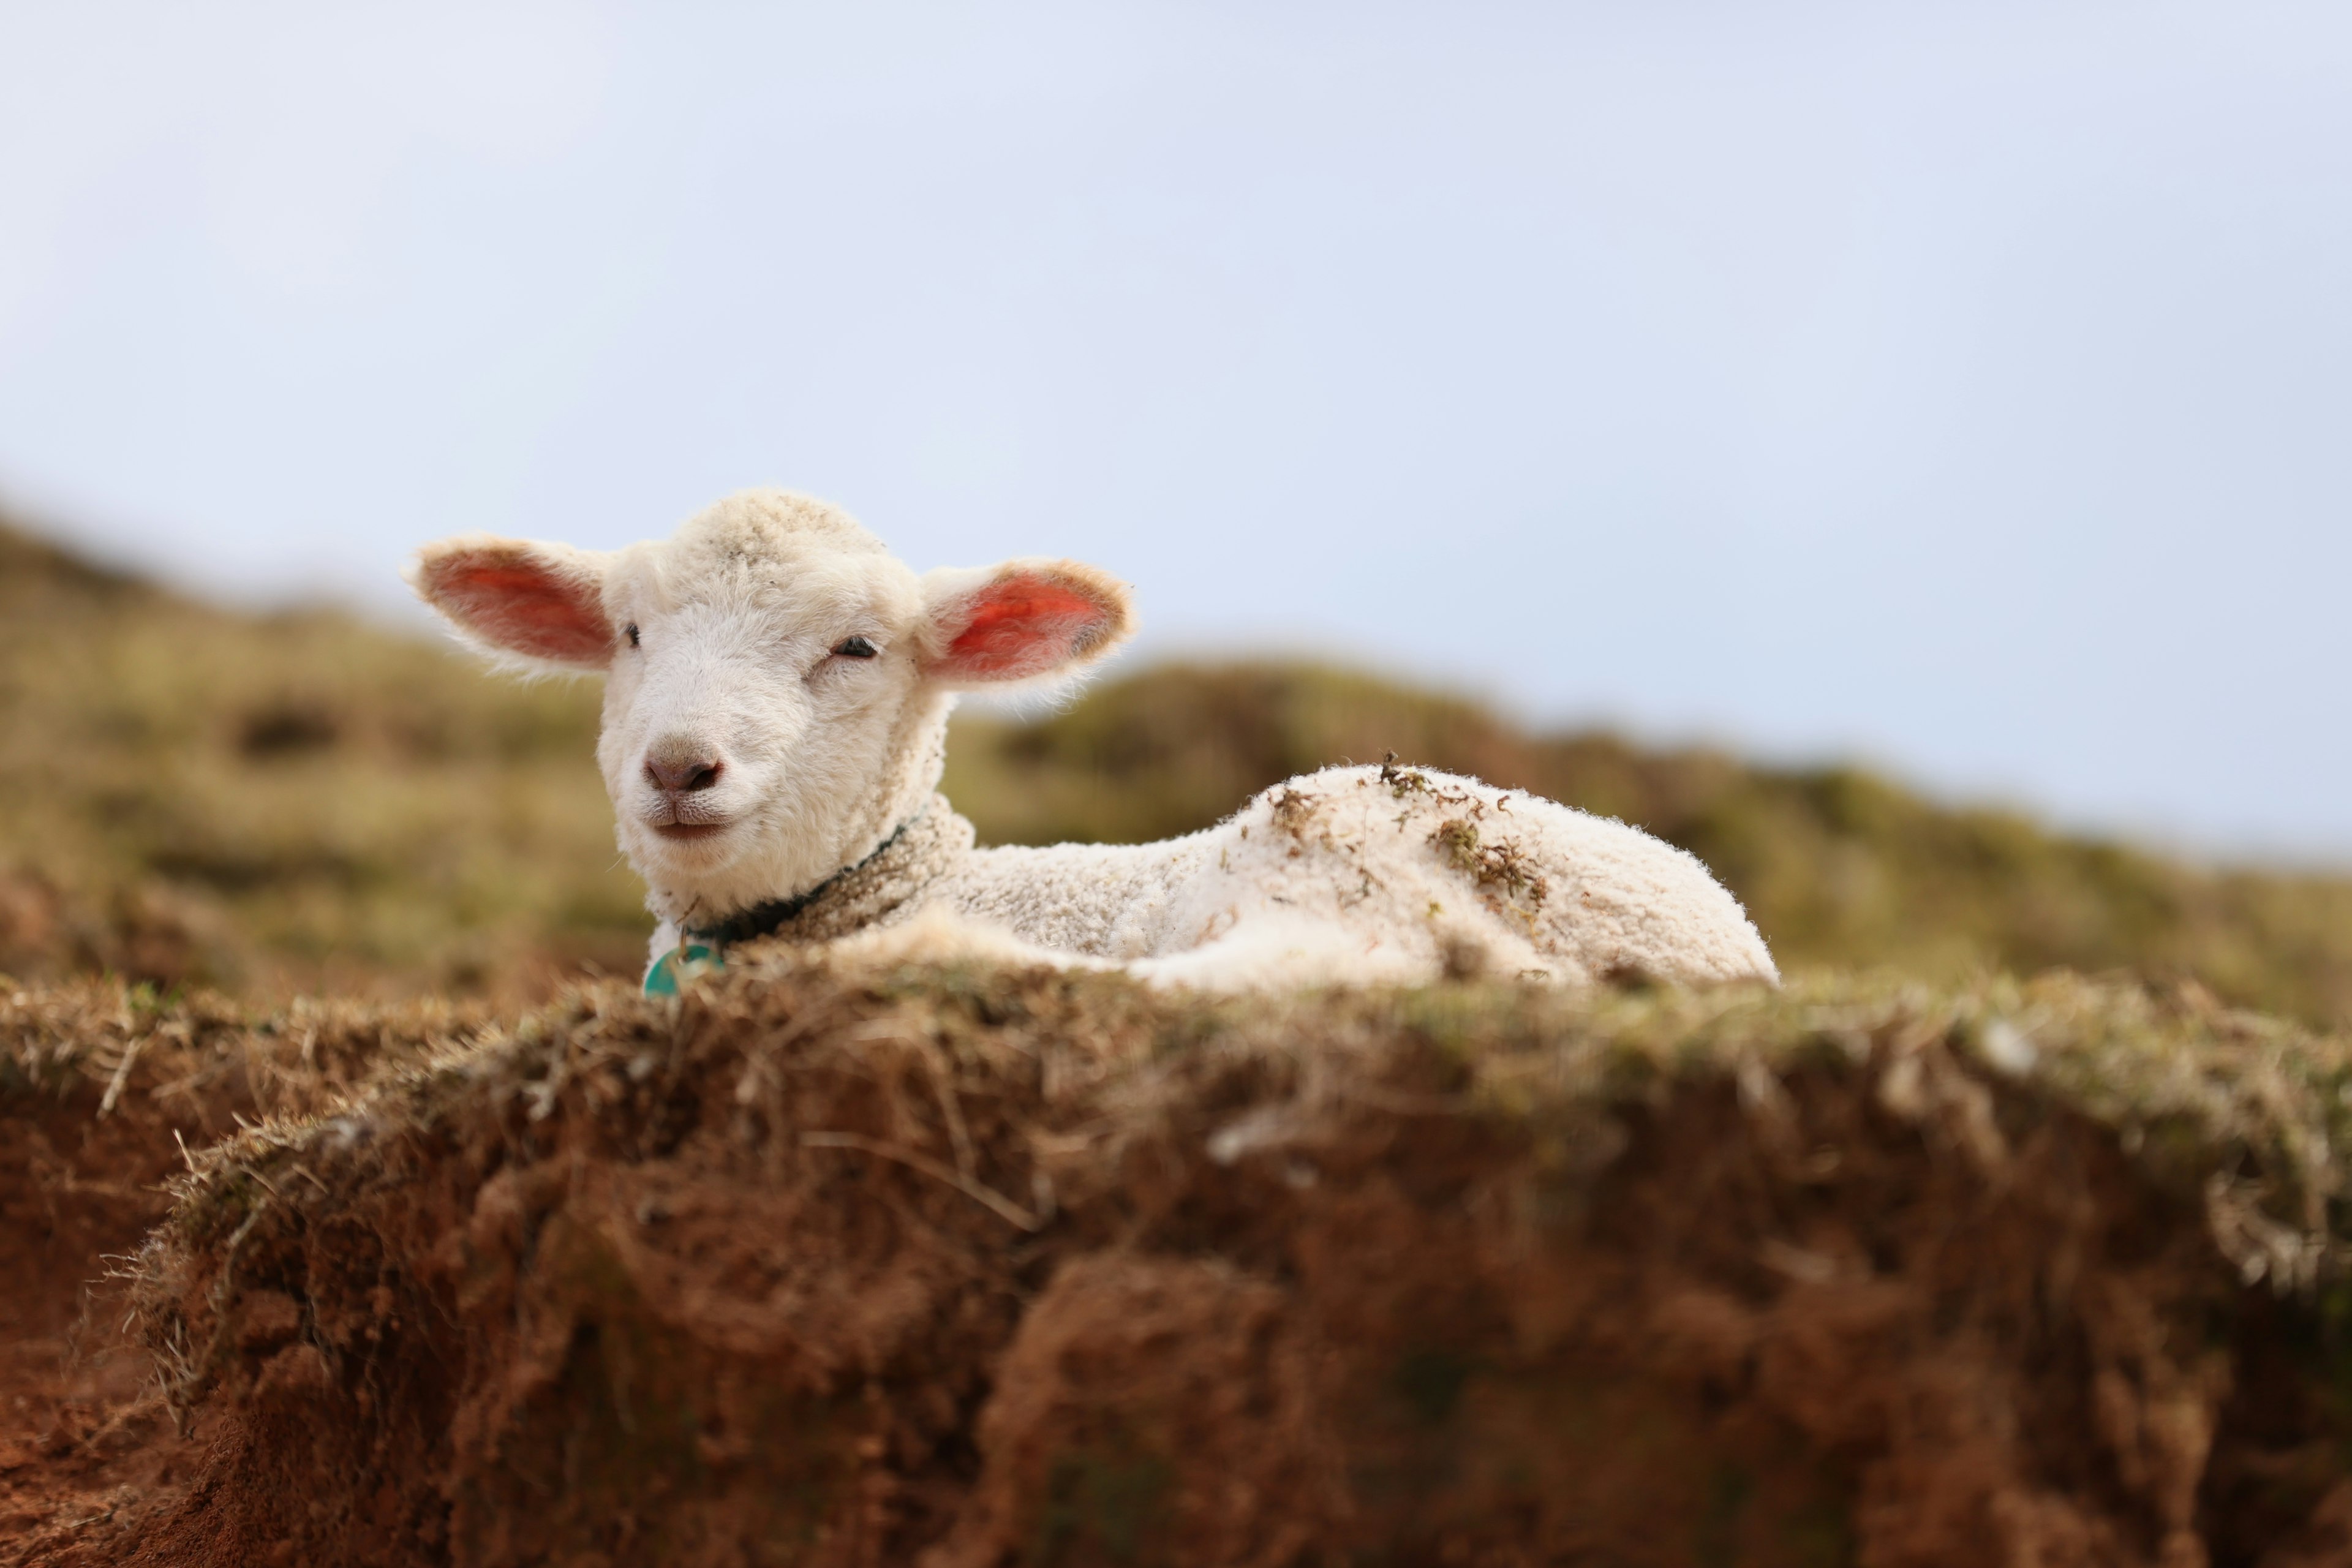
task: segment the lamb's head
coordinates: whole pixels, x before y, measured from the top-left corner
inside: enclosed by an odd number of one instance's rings
[[[1125,588],[1098,570],[1068,561],[1026,560],[918,576],[843,511],[785,491],[752,491],[731,497],[687,522],[669,539],[605,553],[535,542],[465,535],[425,547],[412,566],[411,583],[468,641],[503,663],[538,670],[605,672],[607,683],[598,754],[625,855],[647,881],[656,911],[670,918],[715,916],[804,889],[868,852],[927,802],[940,777],[948,711],[959,689],[1048,680],[1099,658],[1128,635],[1132,620]]]

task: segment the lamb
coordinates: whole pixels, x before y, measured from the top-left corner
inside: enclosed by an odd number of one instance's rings
[[[939,794],[949,715],[959,691],[1048,683],[1097,662],[1129,636],[1134,623],[1127,588],[1100,570],[1067,560],[1024,559],[919,576],[842,510],[798,494],[762,489],[730,496],[682,525],[672,538],[609,552],[472,534],[425,546],[410,567],[411,584],[469,644],[510,668],[605,674],[598,761],[616,813],[618,846],[645,880],[656,920],[647,988],[672,989],[681,967],[754,939],[902,941],[910,952],[975,949],[1066,966],[1120,967],[1155,983],[1224,990],[1326,984],[1419,983],[1468,973],[1572,985],[1632,973],[1675,983],[1779,979],[1767,948],[1736,900],[1695,858],[1628,826],[1466,778],[1390,764],[1331,768],[1265,791],[1216,827],[1152,845],[975,848],[973,829]]]

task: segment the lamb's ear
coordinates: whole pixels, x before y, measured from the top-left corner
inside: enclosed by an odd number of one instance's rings
[[[1133,612],[1127,586],[1097,568],[1072,561],[1027,559],[981,569],[942,569],[924,577],[925,620],[920,639],[924,673],[938,683],[955,688],[974,688],[1022,681],[1073,670],[1105,656],[1133,630]]]
[[[604,670],[611,661],[617,639],[601,600],[606,557],[563,545],[468,534],[439,542],[422,548],[405,575],[420,597],[451,622],[467,640],[493,654],[539,668]]]

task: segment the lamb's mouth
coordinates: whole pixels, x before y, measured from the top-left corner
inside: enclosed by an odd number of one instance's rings
[[[720,822],[690,823],[675,822],[650,824],[654,831],[667,839],[675,841],[704,839],[724,832],[728,824]]]

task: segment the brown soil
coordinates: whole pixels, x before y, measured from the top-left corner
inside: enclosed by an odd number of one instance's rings
[[[135,1127],[130,1118],[94,1121],[91,1104],[67,1101],[0,1122],[0,1319],[11,1326],[0,1347],[0,1562],[108,1562],[101,1542],[120,1543],[149,1503],[174,1480],[173,1461],[154,1440],[169,1425],[145,1355],[108,1331],[123,1319],[123,1301],[100,1279],[110,1257],[131,1253],[166,1208],[152,1129]],[[167,1135],[163,1153],[177,1163]]]
[[[597,992],[488,1039],[393,1016],[292,1088],[289,1032],[238,1037],[251,1064],[215,1109],[264,1083],[327,1116],[264,1125],[200,1153],[135,1289],[184,1440],[120,1343],[77,1363],[58,1346],[78,1320],[94,1342],[122,1318],[43,1286],[44,1365],[86,1380],[74,1426],[9,1471],[17,1562],[433,1563],[1408,1564],[2313,1564],[2352,1560],[2337,1290],[2323,1237],[2291,1222],[2338,1196],[2309,1084],[2342,1072],[2343,1047],[2079,986],[1955,1003],[1897,994],[1552,996],[1496,990],[1202,1006],[1089,978],[863,975],[782,959],[671,1004]],[[42,1104],[47,1148],[86,1152],[73,1182],[12,1166],[8,1238],[7,1279],[85,1278],[152,1219],[162,1111],[95,1120],[81,1089]],[[2006,1078],[1974,1042],[2000,1016],[2035,1019],[2035,1071]],[[2126,1092],[2070,1082],[2128,1052],[2150,1072]],[[96,1170],[139,1172],[111,1197],[90,1185]],[[376,1087],[336,1105],[373,1059]]]
[[[329,1101],[384,1055],[383,1033],[367,1016],[349,1008],[298,1010],[272,1020],[251,1020],[218,999],[160,1009],[110,987],[86,985],[43,992],[0,992],[0,1565],[113,1564],[131,1553],[143,1530],[177,1500],[204,1448],[176,1433],[152,1357],[129,1329],[123,1277],[148,1233],[170,1210],[166,1179],[188,1169],[187,1157],[266,1111],[298,1112]],[[208,1436],[218,1422],[205,1416],[195,1436]],[[411,1028],[444,1016],[416,1013]]]

